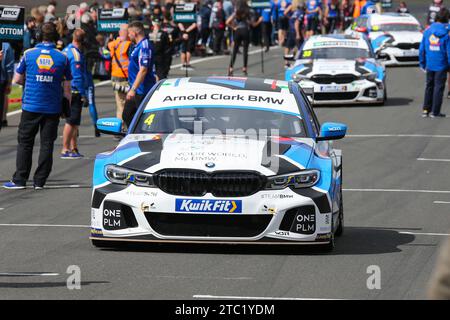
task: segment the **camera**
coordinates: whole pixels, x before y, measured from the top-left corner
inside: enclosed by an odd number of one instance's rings
[[[121,85],[118,83],[114,83],[113,86],[113,90],[116,91],[121,92],[119,93],[123,93],[127,94],[130,89],[130,86],[128,85]]]

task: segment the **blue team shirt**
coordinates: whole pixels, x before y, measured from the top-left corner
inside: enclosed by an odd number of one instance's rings
[[[272,8],[270,7],[271,8],[266,8],[262,9],[261,15],[263,19],[263,22],[266,23],[271,22]]]
[[[377,10],[376,3],[373,1],[368,1],[363,7],[361,10],[361,15],[372,14],[377,12]]]
[[[72,77],[71,87],[72,91],[79,92],[82,96],[86,96],[86,90],[87,85],[86,76],[86,65],[84,56],[81,51],[72,44],[70,44],[62,51],[67,57],[70,65]]]
[[[317,0],[308,0],[306,3],[306,7],[308,11],[312,11],[320,7],[321,6],[321,2]],[[315,13],[311,13],[307,14],[308,19],[309,18],[314,17],[318,17],[319,13],[317,12],[313,12]]]
[[[136,91],[136,94],[145,96],[150,90],[156,81],[154,74],[153,48],[150,42],[147,38],[142,39],[133,49],[130,56],[130,60],[128,69],[129,81],[131,87],[136,79],[140,67],[146,67],[148,71],[144,80],[141,84]]]
[[[51,43],[39,43],[35,48],[27,50],[24,54],[17,67],[16,72],[21,75],[25,74],[25,85],[23,93],[23,98],[22,109],[29,112],[49,114],[57,114],[61,113],[62,96],[62,83],[63,81],[72,79],[69,62],[66,56],[56,48],[55,44]]]
[[[298,9],[294,11],[290,17],[289,22],[289,32],[293,33],[293,34],[297,33],[295,31],[295,23],[297,20],[300,21],[300,26],[304,25],[303,24],[303,21],[305,14],[303,10],[299,9]],[[301,26],[300,28],[302,28]]]

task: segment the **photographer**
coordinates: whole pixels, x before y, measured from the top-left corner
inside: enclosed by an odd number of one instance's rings
[[[123,24],[120,26],[119,37],[108,44],[108,46],[112,59],[112,69],[111,78],[115,96],[116,106],[116,117],[122,120],[122,116],[126,100],[126,93],[128,85],[128,76],[129,54],[131,43],[128,36],[128,24]]]
[[[67,57],[56,49],[55,42],[57,36],[56,29],[53,23],[44,23],[41,28],[40,43],[32,50],[25,52],[16,70],[13,82],[24,85],[22,111],[18,134],[18,142],[16,164],[16,171],[13,176],[12,181],[4,184],[5,189],[24,189],[32,168],[32,157],[35,137],[40,131],[40,151],[38,165],[34,175],[34,189],[43,189],[52,168],[54,141],[56,140],[62,103],[62,87],[64,83],[64,94],[70,105],[71,93],[71,77],[70,67]]]

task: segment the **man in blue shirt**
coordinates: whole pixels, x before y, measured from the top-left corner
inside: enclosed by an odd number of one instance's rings
[[[377,3],[379,1],[372,0],[368,0],[361,10],[361,15],[371,14],[376,13],[378,12]]]
[[[37,168],[34,175],[34,189],[43,189],[52,168],[54,141],[56,140],[60,114],[61,114],[63,92],[62,87],[64,83],[64,96],[70,101],[70,84],[71,76],[70,67],[67,57],[56,49],[55,41],[57,37],[56,28],[53,23],[44,23],[41,28],[41,42],[36,47],[25,52],[17,68],[14,78],[15,83],[24,85],[21,121],[19,125],[16,169],[11,182],[5,183],[4,187],[8,189],[24,189],[32,168],[32,156],[35,137],[40,131],[40,150]]]
[[[436,21],[424,32],[422,41],[419,50],[419,59],[420,67],[426,71],[426,83],[425,96],[423,108],[423,117],[445,117],[446,115],[441,112],[443,94],[447,77],[447,73],[450,68],[450,40],[448,30],[449,11],[444,7],[436,16]]]
[[[150,42],[145,35],[143,23],[139,22],[131,22],[128,30],[130,39],[135,45],[129,57],[128,78],[130,89],[127,94],[126,101],[123,113],[123,118],[128,128],[141,102],[156,82],[154,73],[153,48]]]
[[[319,24],[321,14],[322,14],[321,6],[321,2],[317,0],[308,0],[306,3],[306,8],[307,24],[306,33],[305,37],[308,38],[317,32]]]
[[[71,108],[70,117],[66,118],[66,122],[63,133],[63,144],[61,154],[61,159],[80,159],[84,157],[79,153],[77,143],[78,131],[81,121],[81,115],[83,106],[87,104],[87,97],[86,90],[87,84],[86,63],[85,58],[81,50],[85,37],[85,32],[81,29],[77,29],[73,32],[72,39],[72,43],[67,46],[62,52],[67,56],[70,65],[72,77],[71,88],[72,93],[71,98]]]
[[[14,72],[14,53],[12,48],[8,42],[2,42],[0,49],[0,131],[3,123],[2,118],[3,120],[4,108],[5,96],[9,94],[11,90],[11,83]]]

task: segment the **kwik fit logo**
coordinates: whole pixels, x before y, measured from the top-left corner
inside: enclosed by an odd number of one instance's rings
[[[242,213],[242,200],[214,200],[192,199],[176,199],[176,212],[200,212],[223,213]]]

